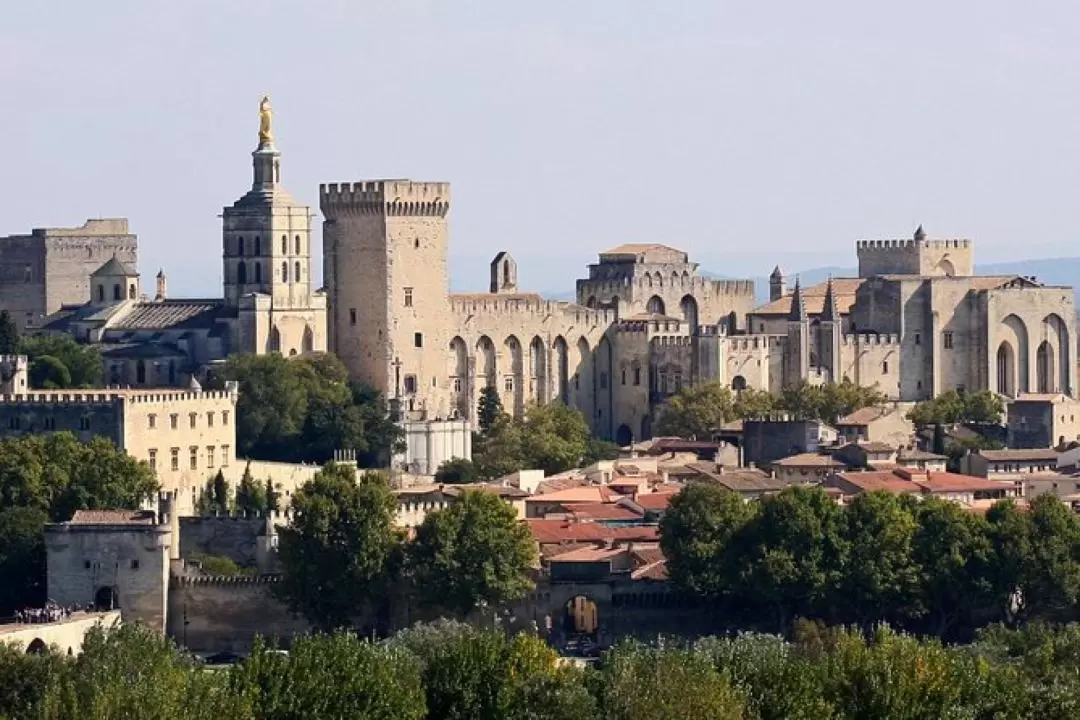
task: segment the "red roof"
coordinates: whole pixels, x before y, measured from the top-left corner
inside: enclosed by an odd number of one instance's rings
[[[643,508],[650,511],[661,511],[666,510],[669,505],[671,500],[676,493],[670,492],[654,492],[637,495],[634,499],[634,502]]]
[[[658,541],[658,527],[654,525],[623,527],[612,527],[593,522],[574,522],[558,519],[528,519],[526,521],[537,543],[545,544],[565,542],[597,541],[599,542],[615,540],[653,542]]]
[[[562,503],[561,505],[567,513],[573,515],[580,520],[633,520],[640,519],[641,515],[621,505],[609,503]]]
[[[877,471],[837,473],[836,476],[866,492],[878,490],[907,493],[927,493],[931,494],[944,493],[1008,490],[1015,486],[1009,481],[997,481],[971,476],[948,472],[914,470],[909,468],[897,468],[889,471]]]

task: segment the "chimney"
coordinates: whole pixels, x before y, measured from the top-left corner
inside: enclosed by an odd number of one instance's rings
[[[156,289],[155,302],[160,302],[165,300],[167,296],[167,279],[163,269],[160,269],[156,276]]]

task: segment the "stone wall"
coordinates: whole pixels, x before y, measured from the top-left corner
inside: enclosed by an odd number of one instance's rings
[[[273,594],[272,589],[277,580],[275,576],[223,578],[172,577],[169,590],[169,619],[167,635],[196,653],[234,652],[240,653],[249,652],[257,636],[279,640],[287,647],[293,637],[311,630],[307,622],[291,613]]]
[[[81,228],[65,229],[53,228],[34,231],[34,235],[42,239],[45,247],[45,313],[55,313],[62,305],[81,304],[90,301],[90,275],[115,255],[119,261],[132,268],[138,266],[137,237],[129,232],[128,221],[124,219],[106,219],[102,220],[89,220]]]
[[[227,557],[243,567],[255,567],[259,558],[258,542],[260,536],[265,536],[266,526],[266,518],[222,517],[179,517],[180,537],[180,557],[186,559],[197,553],[221,557]]]

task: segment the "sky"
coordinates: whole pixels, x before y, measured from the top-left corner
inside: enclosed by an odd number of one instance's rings
[[[777,262],[790,272],[826,265],[854,265],[854,240],[907,237],[922,223],[930,236],[974,238],[979,262],[1074,255],[1080,205],[1080,5],[1062,0],[871,3],[860,0],[737,2],[722,0],[553,0],[531,3],[488,0],[100,0],[6,3],[0,17],[0,164],[0,236],[45,226],[77,226],[89,217],[129,217],[140,242],[140,270],[147,280],[164,267],[172,296],[220,296],[220,211],[249,189],[260,96],[271,93],[283,182],[295,198],[317,209],[318,184],[389,177],[452,183],[449,257],[454,289],[484,289],[489,259],[505,248],[517,259],[523,289],[566,293],[602,249],[628,242],[659,242],[684,249],[706,270],[728,276],[765,276]]]

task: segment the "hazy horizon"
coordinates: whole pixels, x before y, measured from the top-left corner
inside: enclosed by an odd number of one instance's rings
[[[120,0],[63,5],[46,1],[7,8],[0,32],[0,76],[9,108],[0,121],[5,148],[0,236],[27,232],[34,227],[79,225],[89,217],[128,217],[140,240],[140,272],[148,277],[165,268],[173,297],[220,295],[220,211],[248,190],[260,95],[272,94],[284,185],[317,213],[317,184],[387,177],[449,181],[453,187],[449,257],[454,288],[483,288],[489,259],[504,248],[517,257],[523,288],[567,292],[600,250],[626,242],[657,242],[685,249],[705,270],[726,276],[763,277],[777,262],[793,273],[807,268],[853,265],[855,239],[909,237],[920,223],[931,236],[973,238],[977,263],[1076,256],[1070,237],[1078,219],[1080,93],[1074,91],[1080,71],[1080,6],[990,0],[974,9],[918,0],[894,8],[844,1],[759,5],[691,0],[676,4],[555,0],[530,6],[462,0],[451,6],[430,0],[285,2]]]

